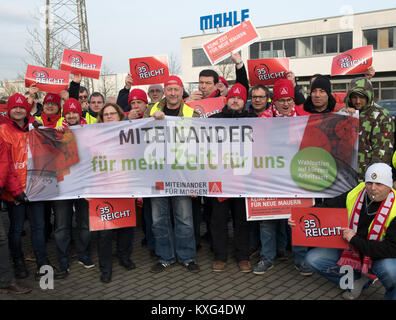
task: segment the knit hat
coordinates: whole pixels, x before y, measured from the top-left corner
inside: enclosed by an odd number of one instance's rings
[[[53,103],[54,103],[58,105],[58,108],[60,108],[61,99],[59,95],[57,94],[49,93],[48,92],[44,98],[43,103],[44,104],[48,102]]]
[[[239,83],[237,83],[232,86],[227,95],[227,101],[232,97],[237,96],[242,98],[246,105],[247,99],[247,91],[245,87]]]
[[[129,104],[134,100],[139,100],[144,101],[147,105],[148,103],[148,101],[146,93],[143,90],[139,89],[133,89],[129,94],[128,100],[128,104]]]
[[[8,108],[8,115],[13,108],[17,107],[21,107],[25,109],[28,116],[30,114],[31,108],[26,99],[24,96],[18,93],[13,94],[8,100],[7,106]]]
[[[293,84],[290,80],[286,79],[280,79],[275,82],[273,89],[273,101],[276,101],[282,98],[293,98],[293,101],[295,97],[294,92],[294,88]]]
[[[174,84],[181,86],[179,87],[183,87],[183,84],[180,78],[174,75],[169,76],[167,79],[166,79],[164,83],[164,87],[168,85],[176,85]]]
[[[219,77],[219,82],[222,82],[228,89],[229,85],[226,79],[220,76]]]
[[[365,174],[365,183],[369,182],[380,183],[391,188],[393,187],[392,170],[392,168],[388,165],[384,163],[375,163],[368,167]]]
[[[311,94],[314,89],[318,88],[322,89],[326,92],[329,97],[331,96],[331,85],[330,81],[327,77],[323,76],[318,76],[313,82],[311,86]]]
[[[67,113],[71,112],[75,112],[78,113],[82,118],[82,111],[81,104],[76,99],[72,98],[69,98],[63,105],[63,113],[64,117]]]

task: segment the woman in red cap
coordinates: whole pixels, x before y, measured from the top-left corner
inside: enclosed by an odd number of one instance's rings
[[[47,93],[43,101],[43,110],[40,116],[35,118],[38,120],[46,127],[53,128],[61,126],[64,119],[61,115],[61,97],[57,94]]]

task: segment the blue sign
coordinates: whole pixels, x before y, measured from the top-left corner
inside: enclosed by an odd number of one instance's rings
[[[217,14],[204,16],[200,17],[200,30],[204,31],[204,30],[224,27],[237,25],[249,18],[249,9],[244,9],[240,11],[240,17],[238,17],[238,11],[234,11],[221,13]]]

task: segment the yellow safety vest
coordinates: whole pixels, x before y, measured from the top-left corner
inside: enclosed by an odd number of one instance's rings
[[[56,125],[56,127],[58,127],[62,126],[62,123],[64,119],[64,117],[60,117],[57,122]],[[41,116],[36,116],[34,117],[38,120],[44,125],[44,122]]]
[[[352,213],[352,212],[354,205],[357,200],[358,196],[361,191],[365,186],[365,185],[364,181],[348,193],[346,202],[346,206],[348,211],[348,218],[350,221]],[[387,219],[385,223],[385,226],[383,234],[381,234],[380,239],[384,239],[382,238],[385,237],[386,231],[392,221],[396,216],[396,203],[394,203],[389,214]],[[393,192],[396,196],[394,188],[390,191]],[[372,223],[370,224],[369,229],[371,228],[371,224],[373,223],[374,219],[373,219]]]
[[[193,117],[194,109],[189,106],[183,103],[182,110],[183,117]],[[158,107],[159,103],[158,101],[157,103],[153,105],[152,109],[150,111],[150,116],[152,116],[154,112],[158,111],[162,111],[160,107],[159,106]]]
[[[86,119],[87,124],[93,124],[97,122],[97,118],[93,117],[92,115],[87,112],[85,116],[85,121]]]
[[[396,152],[394,152],[392,160],[392,164],[395,169],[396,169]]]

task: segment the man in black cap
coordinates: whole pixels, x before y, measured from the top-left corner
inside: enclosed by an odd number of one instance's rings
[[[311,91],[310,95],[306,100],[304,104],[304,110],[310,113],[326,113],[334,111],[336,103],[335,99],[331,93],[331,85],[330,81],[327,77],[323,76],[318,76],[313,82],[311,86]]]

